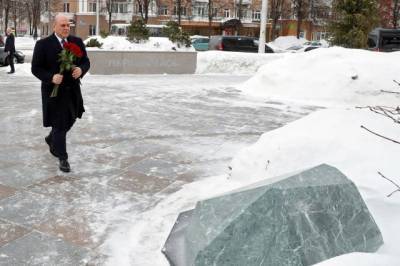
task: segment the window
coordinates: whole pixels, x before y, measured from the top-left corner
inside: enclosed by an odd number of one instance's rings
[[[166,6],[161,6],[160,9],[159,15],[168,15],[168,7]]]
[[[112,3],[111,9],[112,13],[127,13],[127,9],[128,5],[127,3]]]
[[[212,8],[213,12],[212,10],[212,15],[213,17],[217,17],[218,13],[218,8]]]
[[[206,7],[202,6],[198,6],[196,7],[195,8],[195,15],[202,17],[206,15]]]
[[[70,11],[70,4],[68,3],[64,3],[63,6],[63,12],[69,13]]]
[[[119,13],[127,13],[128,5],[127,3],[120,3],[119,6]]]
[[[182,16],[186,16],[186,7],[182,7],[181,5],[181,12],[180,12]],[[175,4],[173,14],[177,16],[178,14],[178,6],[176,5]]]
[[[153,16],[157,15],[157,6],[156,1],[152,0],[149,4],[148,9],[149,13],[148,11],[149,15],[153,15]]]
[[[96,2],[89,2],[88,5],[88,11],[91,12],[96,12]]]
[[[313,40],[320,41],[318,40],[325,39],[327,35],[327,33],[326,32],[314,32],[313,35]]]
[[[111,8],[111,12],[114,13],[118,13],[118,4],[116,3],[112,3]]]
[[[230,10],[228,9],[224,9],[224,16],[225,18],[229,18],[230,16]]]
[[[253,10],[252,17],[253,20],[260,20],[261,18],[261,14],[260,10]]]
[[[299,36],[299,38],[306,38],[306,31],[300,31]]]
[[[89,35],[91,36],[92,35],[96,35],[96,26],[94,25],[89,25]]]

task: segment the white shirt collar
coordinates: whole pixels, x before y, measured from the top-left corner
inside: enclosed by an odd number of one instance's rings
[[[64,38],[59,37],[55,32],[55,35],[59,42],[61,46],[63,46],[62,43],[62,39]],[[68,41],[67,38],[65,38],[63,39],[67,42]]]

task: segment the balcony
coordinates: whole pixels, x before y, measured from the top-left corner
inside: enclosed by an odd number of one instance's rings
[[[119,20],[129,22],[132,20],[133,13],[129,12],[127,13],[113,13],[112,16],[112,20]]]
[[[237,4],[246,5],[251,5],[252,4],[252,0],[235,0],[236,5]]]

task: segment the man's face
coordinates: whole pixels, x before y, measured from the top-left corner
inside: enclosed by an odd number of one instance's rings
[[[54,31],[59,37],[64,38],[68,37],[68,36],[70,32],[70,26],[69,21],[67,18],[61,17],[62,18],[58,18],[55,22],[54,29]]]

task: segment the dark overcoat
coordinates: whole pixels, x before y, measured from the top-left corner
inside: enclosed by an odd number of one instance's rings
[[[63,73],[63,80],[59,87],[57,97],[49,97],[54,87],[52,80],[53,76],[60,71],[59,53],[62,51],[62,47],[56,36],[53,34],[36,42],[32,59],[31,70],[36,77],[42,81],[41,89],[43,116],[43,123],[44,127],[54,127],[60,129],[69,129],[74,123],[77,118],[81,118],[84,111],[83,102],[80,85],[80,79],[86,74],[90,67],[90,62],[86,52],[85,46],[80,38],[73,36],[68,36],[67,41],[77,44],[83,52],[83,56],[73,63],[82,69],[82,76],[77,79],[73,79],[70,71]]]
[[[10,52],[12,54],[16,53],[15,52],[15,38],[13,34],[11,33],[7,36],[4,49],[5,52]]]

